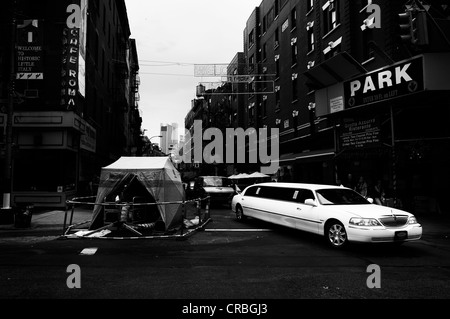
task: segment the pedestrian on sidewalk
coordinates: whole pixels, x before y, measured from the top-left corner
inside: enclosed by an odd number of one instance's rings
[[[358,183],[356,187],[356,191],[362,195],[362,196],[367,198],[368,194],[368,187],[367,182],[366,182],[364,177],[362,176],[360,176]]]

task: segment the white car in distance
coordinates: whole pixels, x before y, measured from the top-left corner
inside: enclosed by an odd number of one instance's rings
[[[345,187],[326,185],[294,183],[273,183],[262,183],[249,186],[241,193],[234,196],[232,200],[232,209],[238,220],[243,220],[246,216],[272,223],[324,236],[332,247],[341,248],[352,242],[379,243],[401,243],[420,239],[422,235],[422,227],[417,221],[413,214],[399,209],[373,204],[373,200],[365,198],[353,190]]]

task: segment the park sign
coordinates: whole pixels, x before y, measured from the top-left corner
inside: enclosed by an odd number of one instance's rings
[[[400,62],[395,64],[363,75],[348,81],[344,82],[345,106],[346,109],[363,105],[374,103],[399,97],[419,92],[424,90],[423,61],[423,57],[421,56],[416,58]]]

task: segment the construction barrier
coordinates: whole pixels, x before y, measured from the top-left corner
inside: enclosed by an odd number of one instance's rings
[[[90,238],[113,239],[138,239],[161,238],[171,238],[184,239],[196,231],[203,230],[206,224],[211,221],[210,210],[210,197],[200,198],[184,201],[141,203],[128,202],[124,203],[112,202],[95,203],[95,196],[88,197],[78,197],[66,201],[66,208],[65,212],[62,238]],[[159,220],[151,222],[134,222],[130,217],[138,208],[147,207],[154,205],[181,205],[182,215],[182,220],[180,224],[177,228],[166,231],[157,223],[164,223]],[[73,218],[76,211],[76,207],[87,206],[93,208],[98,205],[102,206],[105,219],[105,225],[97,229],[90,230],[91,220],[73,224]],[[107,210],[112,207],[115,207],[116,215],[108,221]],[[125,231],[136,236],[120,236],[116,234],[119,230]],[[205,202],[204,209],[202,207],[202,202]]]

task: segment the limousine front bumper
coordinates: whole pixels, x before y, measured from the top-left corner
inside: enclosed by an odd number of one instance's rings
[[[361,227],[350,225],[347,231],[348,240],[354,242],[369,242],[373,243],[392,242],[403,242],[417,240],[421,239],[422,233],[422,226],[419,224],[414,224],[403,227],[394,227],[390,228],[386,227]]]

